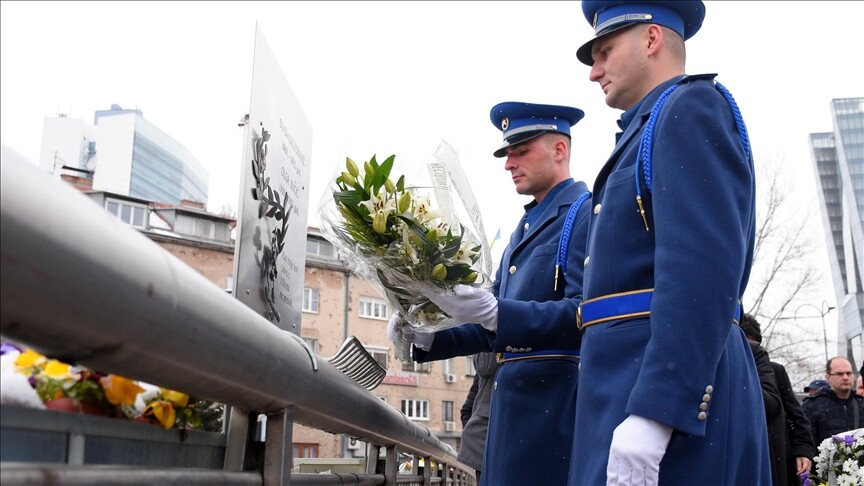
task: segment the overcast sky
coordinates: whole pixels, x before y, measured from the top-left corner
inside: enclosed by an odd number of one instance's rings
[[[407,156],[432,153],[442,139],[455,147],[473,185],[490,239],[499,226],[506,239],[529,199],[516,195],[502,161],[491,156],[502,136],[489,120],[489,109],[501,100],[576,105],[587,114],[573,130],[574,148],[571,169],[574,177],[591,183],[613,147],[618,111],[605,106],[600,88],[587,80],[588,68],[577,61],[574,52],[592,33],[577,2],[391,2],[73,2],[0,2],[0,10],[0,105],[2,142],[35,162],[39,161],[43,120],[61,113],[93,123],[93,112],[115,105],[141,109],[145,118],[185,145],[210,170],[210,209],[219,212],[224,205],[237,209],[242,139],[237,123],[249,108],[255,24],[261,27],[313,129],[310,208],[315,208],[334,170],[347,156],[363,161],[373,154]],[[807,134],[831,130],[830,99],[864,95],[861,73],[863,2],[708,2],[704,26],[688,43],[688,73],[714,72],[737,99],[748,127],[757,159],[780,160],[794,182],[793,191],[804,211],[815,208],[817,202]],[[834,302],[832,291],[809,298],[817,308],[823,299]],[[828,276],[824,248],[815,258]],[[814,231],[821,231],[821,223],[814,218]],[[309,223],[318,223],[312,209]]]

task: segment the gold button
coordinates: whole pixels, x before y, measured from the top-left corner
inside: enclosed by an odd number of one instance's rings
[[[707,394],[703,395],[703,402],[707,403],[708,402],[711,400],[711,396],[710,394]]]
[[[506,352],[512,352],[513,350],[514,349],[510,346],[507,346],[505,349]]]
[[[709,394],[713,392],[713,387],[710,385],[709,385],[705,388],[705,392]]]
[[[531,352],[532,350],[531,346],[530,348],[529,346],[527,349],[526,347],[526,352]]]
[[[595,215],[600,213],[601,207],[601,203],[600,205],[599,203],[595,205],[593,209],[593,212]]]
[[[590,259],[590,256],[586,256],[586,257],[583,263],[583,267],[587,267],[589,263]]]
[[[512,266],[509,268],[509,272],[511,275],[516,273],[517,269],[516,270],[516,266]]]
[[[706,411],[708,407],[707,403],[701,403],[699,407],[700,410],[704,412],[705,411]]]
[[[706,420],[707,416],[707,413],[703,411],[698,414],[697,417],[698,420],[702,421]]]
[[[526,222],[524,225],[524,229],[526,232],[529,228],[529,223]]]

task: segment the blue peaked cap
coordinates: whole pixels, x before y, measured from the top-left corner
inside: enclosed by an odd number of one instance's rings
[[[521,102],[503,102],[494,106],[490,112],[490,118],[494,126],[503,132],[504,143],[492,154],[498,158],[506,156],[506,148],[520,144],[548,132],[558,132],[570,136],[570,128],[583,118],[584,112],[578,108],[567,106],[536,104]]]
[[[580,47],[577,51],[577,58],[586,65],[592,66],[594,62],[591,56],[591,48],[594,41],[603,36],[629,26],[639,23],[653,23],[667,27],[677,32],[685,41],[693,36],[700,28],[705,16],[705,6],[702,1],[694,0],[660,1],[643,0],[639,1],[615,0],[582,0],[582,9],[586,19],[595,31],[594,37]]]

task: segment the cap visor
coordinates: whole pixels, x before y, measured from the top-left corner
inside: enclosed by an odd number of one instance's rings
[[[515,136],[510,140],[505,141],[503,145],[493,152],[493,156],[497,158],[501,158],[506,156],[506,149],[509,147],[513,147],[528,141],[548,132],[546,131],[537,131],[535,132],[529,132],[519,136]]]
[[[618,25],[616,25],[600,33],[577,49],[576,56],[579,61],[589,66],[593,66],[594,62],[591,52],[593,43],[600,38],[628,27],[635,25],[641,22],[629,22]]]

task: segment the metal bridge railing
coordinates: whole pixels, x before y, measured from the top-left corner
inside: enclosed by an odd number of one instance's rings
[[[456,460],[453,449],[363,388],[326,361],[311,353],[298,336],[280,329],[208,281],[204,277],[64,183],[51,177],[3,146],[0,177],[0,333],[5,338],[21,342],[55,358],[174,389],[233,406],[227,425],[224,471],[150,470],[135,469],[123,476],[130,482],[139,470],[142,484],[170,483],[169,478],[177,478],[177,484],[205,484],[207,475],[217,474],[227,482],[243,483],[238,474],[258,484],[428,484],[437,483],[474,484],[473,472]],[[366,475],[292,475],[291,429],[294,421],[325,431],[359,438],[369,443]],[[61,484],[116,479],[116,471],[95,467],[3,463],[3,482],[51,476]],[[268,414],[263,469],[246,472],[250,419],[258,413]],[[440,465],[435,473],[426,468],[423,476],[398,476],[398,455],[403,451]]]

